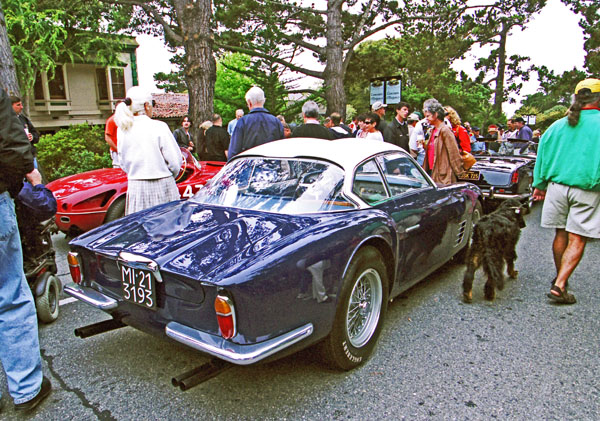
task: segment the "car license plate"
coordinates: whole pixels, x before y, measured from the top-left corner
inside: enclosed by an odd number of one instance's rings
[[[480,172],[478,171],[467,171],[464,175],[460,176],[459,179],[464,180],[479,180],[480,176]]]
[[[125,266],[121,266],[122,284],[122,288],[123,298],[128,301],[139,305],[149,309],[156,310],[155,278],[150,271]]]

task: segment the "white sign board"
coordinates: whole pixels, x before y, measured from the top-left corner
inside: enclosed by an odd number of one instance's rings
[[[384,82],[379,80],[378,80],[371,82],[370,89],[370,103],[371,105],[376,102],[379,101],[384,102]]]

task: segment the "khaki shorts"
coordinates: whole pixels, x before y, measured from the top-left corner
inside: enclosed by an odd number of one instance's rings
[[[564,229],[568,232],[591,238],[600,238],[600,192],[584,190],[579,188],[567,186],[555,183],[549,183],[544,202],[542,211],[541,226],[545,228],[555,228]]]

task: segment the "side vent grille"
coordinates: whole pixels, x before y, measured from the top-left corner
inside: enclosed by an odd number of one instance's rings
[[[467,230],[467,221],[465,220],[459,224],[457,237],[456,240],[454,247],[458,247],[462,242],[465,234]]]

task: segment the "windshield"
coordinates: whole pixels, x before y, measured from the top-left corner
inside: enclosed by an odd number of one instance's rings
[[[493,156],[497,155],[506,156],[522,156],[534,158],[536,157],[538,143],[533,142],[509,139],[501,142],[493,141],[476,142],[478,145],[477,149],[473,148],[472,152],[477,155]]]
[[[352,209],[356,206],[342,195],[344,173],[341,168],[326,162],[307,159],[280,159],[249,157],[232,161],[191,199],[198,203],[257,210],[286,214],[298,214]]]

